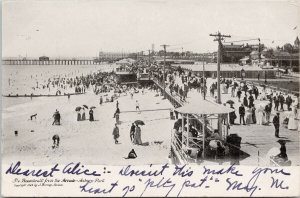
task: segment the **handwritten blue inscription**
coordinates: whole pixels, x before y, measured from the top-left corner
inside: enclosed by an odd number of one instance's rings
[[[181,185],[181,189],[179,191],[177,195],[177,197],[179,197],[181,193],[184,188],[200,188],[204,186],[204,184],[207,180],[207,175],[206,177],[199,180],[200,181],[194,182],[189,180],[185,180],[183,184]]]
[[[273,177],[271,177],[272,181],[272,183],[270,187],[273,188],[285,189],[289,189],[289,187],[288,186],[284,186],[284,181],[277,179],[276,179]]]
[[[204,188],[210,188],[216,182],[223,182],[224,190],[231,191],[242,191],[247,192],[251,196],[262,188],[259,181],[270,182],[269,189],[286,190],[290,189],[287,183],[282,177],[291,177],[291,173],[286,171],[284,168],[266,168],[256,167],[246,174],[237,166],[233,165],[219,168],[204,166],[200,166],[193,169],[186,165],[176,165],[171,167],[167,164],[160,166],[152,166],[152,164],[146,167],[137,167],[129,165],[121,168],[119,172],[119,176],[131,178],[131,183],[123,184],[118,181],[112,182],[104,182],[99,186],[93,186],[93,180],[89,180],[85,181],[79,185],[80,192],[85,193],[102,195],[114,193],[122,191],[124,197],[128,195],[138,195],[143,196],[147,191],[158,190],[163,196],[181,196],[184,190]],[[21,166],[21,162],[19,161],[16,163],[12,163],[9,168],[5,171],[6,174],[30,177],[42,177],[40,178],[54,177],[58,173],[79,176],[97,177],[101,177],[100,171],[87,168],[79,162],[72,162],[60,168],[58,163],[50,168],[40,169],[27,169]],[[140,182],[143,187],[138,188],[136,184]],[[250,179],[247,178],[250,172]],[[276,177],[280,175],[280,179]]]
[[[151,171],[143,170],[136,170],[131,168],[131,165],[128,165],[125,169],[123,168],[119,171],[119,175],[124,176],[144,176],[142,177],[149,176],[162,176],[164,172],[167,168],[169,168],[168,164],[166,164],[160,167],[162,168],[159,170],[153,170],[155,171],[149,170]],[[149,167],[152,167],[152,164],[150,164]]]
[[[157,182],[156,182],[152,179],[151,178],[147,180],[144,184],[145,184],[145,187],[143,191],[140,196],[143,196],[144,192],[149,188],[154,188],[161,189],[159,188],[163,189],[168,188],[169,190],[165,196],[168,196],[169,194],[174,188],[176,184],[172,182],[171,178],[166,179],[163,177]]]
[[[209,188],[212,182],[221,182],[217,177],[225,174],[225,186],[224,186],[227,191],[244,191],[249,192],[251,197],[257,190],[261,190],[261,188],[258,181],[261,175],[268,175],[269,174],[274,175],[278,174],[280,175],[289,176],[290,173],[281,168],[265,168],[255,167],[251,172],[251,177],[249,180],[245,179],[244,174],[241,170],[239,170],[238,166],[232,165],[228,167],[217,168],[213,168],[204,166],[199,168],[203,168],[202,174],[195,176],[195,171],[186,165],[175,165],[173,172],[173,177],[168,178],[163,174],[166,169],[170,168],[166,163],[164,166],[160,167],[156,170],[149,171],[135,167],[128,166],[121,169],[119,175],[127,177],[133,177],[131,176],[141,177],[150,177],[143,183],[144,187],[140,196],[143,196],[146,191],[151,188],[161,190],[167,189],[165,196],[169,196],[172,191],[177,190],[176,195],[180,196],[184,189],[191,188],[191,189],[202,188]],[[285,190],[289,188],[288,185],[286,185],[284,180],[279,180],[271,177],[272,181],[270,187],[271,188],[275,188]],[[125,194],[122,196],[126,196],[128,192],[132,192],[139,189],[132,187],[126,186],[125,190]],[[183,182],[178,182],[177,177],[186,178]],[[241,178],[241,181],[237,180],[237,178]],[[205,176],[202,178],[197,176]],[[264,177],[263,181],[266,181]],[[196,180],[193,178],[198,178]],[[160,191],[163,193],[165,191]],[[174,187],[178,186],[178,188]]]
[[[89,184],[92,182],[87,181],[89,182],[87,182],[83,185],[80,186],[81,192],[85,192],[93,194],[108,194],[112,192],[115,188],[117,185],[118,187],[118,181],[115,182],[110,184],[111,186],[111,187],[107,189],[105,188],[97,188],[89,187]]]
[[[268,174],[281,174],[287,176],[291,175],[283,169],[273,168],[264,168],[256,167],[252,172],[253,175],[249,181],[247,182],[242,181],[242,182],[235,180],[231,178],[227,178],[226,181],[228,185],[226,190],[228,191],[231,190],[243,190],[250,193],[250,196],[252,196],[257,189],[260,190],[262,189],[256,184],[261,174],[263,175]],[[280,181],[276,180],[273,179],[271,186],[271,188],[275,186],[276,188],[287,189],[289,188],[287,187],[283,187],[283,185],[284,181]]]
[[[125,192],[122,197],[124,197],[128,194],[126,193],[133,192],[135,189],[135,185],[129,186],[131,185],[129,185],[125,186],[122,190],[124,192],[125,190]]]
[[[244,175],[240,173],[238,169],[237,171],[236,168],[234,164],[232,165],[228,168],[226,169],[227,168],[222,168],[218,170],[211,169],[207,168],[204,166],[202,167],[204,168],[203,175],[208,174],[206,175],[213,174],[211,175],[216,175],[231,174],[235,176],[242,176]]]
[[[44,170],[40,169],[36,170],[35,169],[31,170],[27,169],[23,170],[20,168],[21,163],[19,160],[14,166],[13,162],[6,172],[6,174],[19,175],[27,176],[40,177],[53,177],[54,172],[57,172],[61,170],[59,169],[58,168],[58,163],[49,170]]]
[[[193,170],[190,169],[190,166],[187,170],[186,167],[186,165],[178,166],[180,165],[175,165],[175,169],[173,173],[173,176],[189,177],[191,177],[193,174]]]
[[[101,176],[101,174],[96,172],[97,171],[91,171],[88,169],[83,167],[85,166],[80,164],[81,163],[76,163],[76,164],[72,162],[65,166],[65,167],[62,172],[65,174],[81,175],[82,174],[89,176]]]
[[[7,169],[6,174],[17,175],[27,176],[40,177],[53,177],[55,172],[59,172],[60,171],[64,174],[78,175],[95,176],[101,176],[101,174],[96,171],[92,171],[87,168],[79,162],[75,164],[75,163],[72,162],[67,165],[62,169],[58,169],[58,164],[56,164],[49,170],[35,169],[29,170],[31,169],[25,169],[25,170],[21,168],[21,162],[19,161],[15,164],[12,163],[10,167]]]

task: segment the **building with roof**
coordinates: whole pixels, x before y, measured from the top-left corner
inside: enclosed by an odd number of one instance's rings
[[[260,50],[264,48],[264,46],[263,44],[259,45],[247,45],[249,44],[243,45],[245,44],[240,45],[236,45],[232,43],[229,45],[223,45],[222,48],[222,53],[221,62],[224,63],[237,63],[242,59],[245,57],[252,57],[250,56],[253,51],[258,52],[256,53],[257,59],[260,58]]]
[[[245,72],[245,78],[257,78],[257,75],[263,76],[267,75],[269,79],[274,79],[276,76],[276,70],[275,70],[271,68],[262,68],[257,65],[247,65],[241,66],[237,64],[222,64],[221,66],[220,75],[225,78],[234,78],[232,77],[240,78],[242,73],[242,68]],[[203,66],[202,64],[180,65],[183,70],[190,72],[196,75],[197,76],[203,76],[203,71],[205,75],[205,77],[210,77],[215,78],[217,75],[217,64],[215,63],[208,63]],[[173,68],[177,68],[178,66],[179,65],[173,64],[172,65]]]
[[[39,56],[39,61],[49,61],[49,57],[45,56],[41,56],[40,58]]]
[[[269,63],[270,65],[277,66],[280,68],[286,69],[290,69],[293,71],[298,72],[299,70],[299,53],[290,53],[280,50],[275,50],[271,58],[265,58],[262,60],[266,63]]]
[[[130,57],[129,56],[129,53],[121,52],[105,52],[101,51],[100,53],[99,51],[99,55],[98,59],[101,61],[115,61],[120,60],[126,58]]]

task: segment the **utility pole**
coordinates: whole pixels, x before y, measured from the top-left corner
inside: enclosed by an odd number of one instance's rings
[[[220,66],[221,56],[222,40],[224,40],[224,37],[226,37],[230,38],[232,36],[228,35],[223,35],[219,32],[215,34],[211,34],[208,36],[213,36],[215,37],[214,41],[218,41],[218,50],[217,67],[217,93],[218,91],[217,95],[218,99],[217,97],[217,103],[221,104],[221,100],[220,85]]]
[[[151,50],[148,50],[149,55],[148,53],[149,57],[149,68],[151,64]]]
[[[164,45],[160,45],[164,48],[164,59],[163,74],[163,92],[164,90],[163,95],[164,93],[164,99],[165,97],[165,73],[166,59],[166,47],[170,46],[169,45],[163,44]]]
[[[204,61],[204,53],[203,56],[203,62],[202,60],[203,64],[203,90],[202,88],[203,92],[203,99],[205,100],[206,95],[205,97],[206,92],[205,94],[206,90],[205,86],[206,88],[205,75]]]
[[[261,49],[260,38],[258,38],[259,43],[258,48],[258,54],[259,64],[261,60]]]
[[[184,56],[183,51],[183,47],[181,48],[182,50],[181,56],[183,59],[183,54]]]

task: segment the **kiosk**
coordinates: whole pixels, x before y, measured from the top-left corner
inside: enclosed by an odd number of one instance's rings
[[[228,114],[235,110],[228,107],[206,100],[203,100],[198,102],[190,103],[178,108],[175,110],[181,115],[181,119],[179,119],[175,122],[173,131],[172,132],[171,147],[171,151],[174,162],[179,164],[190,163],[197,163],[202,161],[206,159],[210,151],[209,150],[211,146],[214,142],[209,142],[214,139],[221,141],[226,141],[228,134]]]

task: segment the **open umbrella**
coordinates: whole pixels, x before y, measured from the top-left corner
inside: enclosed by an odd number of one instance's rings
[[[137,125],[145,125],[145,123],[141,120],[136,120],[134,123]]]
[[[95,106],[91,106],[90,109],[95,109],[96,107]]]
[[[291,140],[285,139],[280,139],[277,141],[280,145],[285,144],[288,142],[291,142]]]
[[[84,106],[87,110],[88,108],[88,106],[87,105],[83,105],[83,108]]]
[[[265,88],[267,86],[264,84],[258,84],[262,87]]]
[[[232,104],[236,103],[232,100],[229,100],[225,103]]]
[[[80,111],[82,107],[78,106],[80,107],[76,107],[75,110],[76,111]]]

